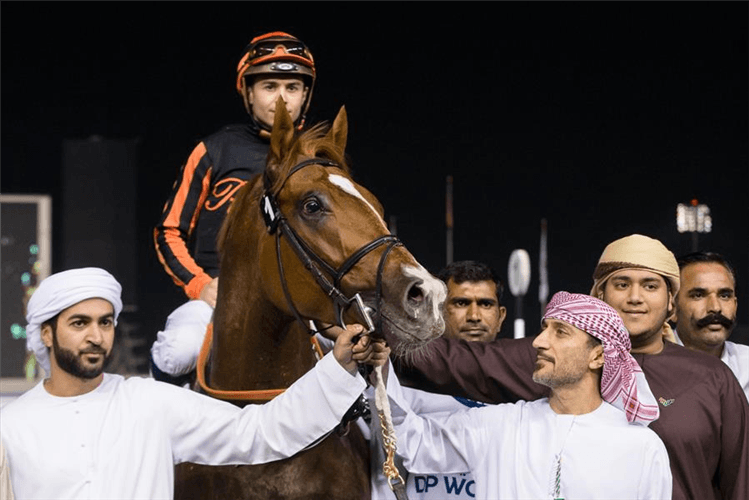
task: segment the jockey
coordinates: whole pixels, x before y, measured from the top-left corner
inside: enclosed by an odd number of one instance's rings
[[[276,101],[281,95],[292,118],[299,129],[303,128],[316,77],[316,68],[311,52],[301,40],[285,32],[271,32],[255,37],[247,46],[238,64],[236,86],[250,118],[247,123],[228,125],[199,142],[183,165],[154,232],[154,239],[157,255],[168,274],[191,300],[170,314],[165,331],[160,332],[151,350],[151,369],[155,378],[183,385],[191,373],[217,298],[219,260],[216,243],[220,227],[237,190],[265,167]]]

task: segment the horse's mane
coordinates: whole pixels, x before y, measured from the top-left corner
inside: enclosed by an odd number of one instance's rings
[[[270,180],[270,191],[275,194],[291,169],[304,157],[311,157],[322,158],[336,162],[340,169],[350,175],[350,171],[346,158],[345,151],[326,135],[330,125],[324,122],[312,127],[296,136],[286,156],[279,160],[269,158],[265,168]],[[248,206],[252,206],[254,202],[258,202],[263,190],[254,188],[258,185],[263,186],[262,174],[255,174],[237,193],[229,211],[221,226],[217,240],[218,252],[222,255],[226,237],[238,219],[246,217],[249,212],[259,217],[259,210],[249,211]]]
[[[268,164],[267,168],[274,173],[270,186],[270,191],[276,193],[279,186],[285,179],[289,171],[297,164],[301,157],[311,157],[328,159],[335,162],[348,174],[350,173],[344,151],[332,140],[326,134],[329,128],[328,124],[324,122],[314,126],[297,136],[292,144],[288,153],[277,166]]]

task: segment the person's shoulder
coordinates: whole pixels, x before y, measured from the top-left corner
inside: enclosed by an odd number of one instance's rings
[[[663,352],[665,358],[670,361],[661,365],[660,372],[668,371],[670,378],[675,377],[684,382],[708,384],[723,389],[734,386],[740,390],[740,385],[735,375],[729,366],[719,358],[702,352],[692,350],[685,347],[667,342]],[[648,371],[653,369],[652,364],[646,371],[647,363],[643,368],[647,377]]]
[[[527,422],[531,425],[548,417],[547,413],[552,411],[548,404],[548,399],[529,401],[520,400],[514,403],[488,404],[482,406],[468,407],[462,410],[451,412],[455,414],[462,414],[474,424],[490,429],[497,429],[498,432],[503,433],[509,429],[517,429],[523,422]],[[501,422],[502,426],[497,426],[497,422]]]
[[[510,347],[514,347],[518,348],[530,346],[534,340],[536,336],[535,335],[529,336],[518,338],[498,337],[493,341],[489,342],[485,342],[485,344],[494,344],[499,346]]]
[[[645,443],[659,447],[663,446],[662,441],[656,432],[648,426],[637,423],[629,422],[624,412],[609,403],[604,401],[600,410],[596,413],[603,417],[597,423],[603,428],[617,428],[617,432],[610,435],[616,435],[625,443],[629,442],[642,444]]]
[[[667,456],[667,450],[664,443],[659,434],[648,426],[632,423],[628,423],[628,431],[629,435],[635,437],[640,440],[644,447],[652,452],[659,452],[666,456]]]
[[[141,399],[146,399],[154,401],[154,403],[165,403],[171,401],[194,398],[204,398],[206,396],[187,388],[156,380],[149,376],[132,376],[122,380],[120,386],[121,390],[127,391],[131,397]]]
[[[724,348],[736,354],[744,356],[749,355],[749,345],[737,343],[730,341],[726,341]]]
[[[624,442],[628,442],[632,443],[639,442],[639,443],[647,446],[660,448],[664,446],[663,442],[657,433],[649,427],[641,424],[626,422],[626,417],[624,418],[625,424],[619,426],[619,429]]]
[[[521,338],[496,338],[495,340],[487,342],[472,342],[461,339],[447,339],[476,351],[489,352],[519,353],[524,352],[533,352],[535,355],[536,349],[531,345],[535,337],[525,337]]]
[[[145,390],[152,391],[170,391],[172,388],[176,390],[185,390],[183,388],[163,382],[158,381],[149,376],[131,376],[126,378],[122,378],[121,383],[122,388],[134,392],[141,392]]]
[[[30,416],[40,412],[38,410],[47,398],[43,386],[43,380],[36,385],[13,400],[5,404],[0,410],[0,422],[3,426],[12,425],[19,423],[24,426]]]
[[[683,346],[669,342],[665,342],[664,348],[660,356],[664,359],[670,358],[678,361],[683,366],[688,366],[700,370],[707,369],[711,370],[717,367],[725,367],[725,364],[717,357],[701,352],[689,349]]]
[[[140,405],[144,408],[149,408],[153,411],[158,412],[160,408],[180,403],[183,400],[191,398],[188,393],[193,392],[188,389],[164,382],[158,381],[148,376],[131,376],[122,379],[115,389],[118,394],[118,399],[128,401],[132,404]]]
[[[487,405],[490,407],[498,408],[498,411],[509,413],[516,413],[519,415],[527,414],[546,415],[552,415],[553,417],[554,412],[551,408],[548,397],[532,400],[534,401],[519,400],[513,403],[504,403],[496,405]]]
[[[238,141],[243,141],[251,143],[267,143],[262,139],[261,139],[251,126],[247,124],[229,124],[222,127],[204,138],[203,142],[207,144],[211,144],[234,143]]]

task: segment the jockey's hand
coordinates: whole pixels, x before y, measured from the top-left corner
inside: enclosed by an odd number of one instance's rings
[[[200,295],[200,299],[206,302],[214,309],[216,305],[217,296],[218,284],[218,276],[206,284],[201,291]]]
[[[361,335],[364,331],[364,327],[355,323],[354,325],[348,325],[346,329],[339,329],[333,350],[334,355],[341,365],[352,374],[356,373],[358,363],[376,365],[386,363],[389,355],[389,348],[385,345],[384,341],[373,341],[369,335]],[[354,344],[355,337],[358,337],[358,341]]]

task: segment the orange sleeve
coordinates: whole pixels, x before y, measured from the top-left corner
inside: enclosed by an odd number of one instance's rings
[[[194,149],[183,168],[170,197],[166,203],[159,223],[154,230],[154,242],[158,258],[167,273],[178,286],[182,287],[189,298],[198,298],[203,287],[212,279],[197,263],[190,253],[188,242],[209,192],[211,180],[211,162],[206,153],[205,144],[201,142]]]

